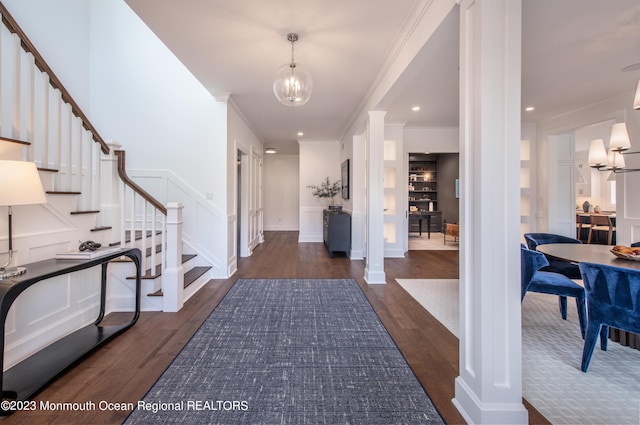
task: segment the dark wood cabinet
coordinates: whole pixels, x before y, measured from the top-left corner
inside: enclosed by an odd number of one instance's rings
[[[349,213],[342,211],[336,212],[328,210],[323,210],[323,241],[329,252],[329,257],[333,257],[334,252],[343,252],[348,256],[350,255],[351,243],[351,216]]]

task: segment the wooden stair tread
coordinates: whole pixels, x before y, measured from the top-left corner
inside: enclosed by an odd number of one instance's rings
[[[60,170],[56,169],[41,167],[37,167],[37,170],[40,171],[47,172],[51,172],[55,173],[60,172],[58,171]]]
[[[102,231],[112,229],[112,227],[110,226],[98,226],[90,230],[92,232],[98,231]]]
[[[81,193],[82,192],[68,191],[46,191],[46,194],[57,195],[80,195]]]
[[[93,214],[101,212],[98,210],[85,210],[83,211],[71,211],[70,214],[72,215],[89,214]]]
[[[155,268],[155,273],[154,271],[153,273],[151,269],[146,270],[144,274],[140,278],[144,280],[154,279],[160,276],[161,275],[162,267],[159,263]],[[135,276],[130,276],[126,278],[129,280],[135,279]]]
[[[140,278],[144,280],[154,279],[162,275],[162,268],[161,264],[157,264],[156,268],[154,273],[149,269],[145,271],[145,273]],[[182,262],[183,264],[198,255],[192,254],[182,255]],[[130,258],[124,257],[124,260],[114,260],[114,262],[131,262]],[[131,280],[135,279],[135,276],[130,276],[126,279]],[[191,271],[185,273],[185,282],[187,277]],[[198,278],[202,274],[196,276],[194,280]],[[146,250],[148,251],[151,249],[149,248]],[[208,269],[203,272],[204,274]],[[200,268],[199,266],[194,268]]]
[[[182,257],[182,263],[185,263],[193,258],[194,258],[198,255],[196,254],[183,254]]]
[[[186,288],[212,268],[209,266],[198,266],[188,271],[184,276],[184,288]],[[149,296],[164,296],[161,289],[153,293],[147,294]]]
[[[0,137],[0,141],[25,145],[28,146],[32,144],[29,142],[11,138],[4,137]]]
[[[197,266],[185,273],[184,278],[184,287],[186,288],[194,282],[212,268],[209,266]]]

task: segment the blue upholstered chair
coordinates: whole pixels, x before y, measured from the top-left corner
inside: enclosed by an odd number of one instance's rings
[[[586,324],[585,295],[584,288],[562,274],[540,270],[545,266],[548,265],[548,261],[543,254],[537,251],[531,250],[522,245],[521,248],[521,301],[523,300],[527,292],[535,292],[555,295],[559,295],[559,305],[562,318],[566,320],[567,314],[567,297],[575,297],[582,338],[585,338]]]
[[[529,249],[534,250],[540,245],[560,243],[564,243],[583,244],[580,240],[560,235],[548,233],[526,233],[524,236]],[[543,271],[556,272],[564,275],[570,279],[582,279],[578,265],[569,262],[551,257],[547,257],[549,265],[542,269]]]
[[[601,349],[606,351],[607,347],[609,326],[635,333],[640,333],[640,270],[590,263],[580,263],[579,267],[582,272],[587,302],[588,316],[587,329],[583,351],[581,368],[583,372],[587,371],[596,343],[598,335],[600,335]]]

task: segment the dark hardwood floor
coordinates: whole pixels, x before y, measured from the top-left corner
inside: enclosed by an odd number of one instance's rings
[[[251,257],[241,259],[238,272],[229,279],[212,280],[177,313],[143,313],[135,326],[89,356],[53,382],[36,396],[35,401],[85,404],[91,401],[97,406],[87,411],[20,411],[1,420],[6,424],[119,424],[127,417],[128,410],[100,410],[100,401],[112,403],[110,407],[117,408],[116,403],[137,403],[164,371],[238,278],[353,278],[357,280],[372,305],[445,420],[449,424],[465,423],[451,401],[454,396],[454,380],[458,375],[458,340],[425,310],[395,282],[395,278],[458,278],[458,251],[410,251],[405,259],[385,259],[386,285],[367,285],[364,281],[364,261],[351,261],[346,258],[329,258],[323,243],[297,243],[298,232],[266,232],[264,243],[258,246]],[[526,403],[531,423],[550,423]]]

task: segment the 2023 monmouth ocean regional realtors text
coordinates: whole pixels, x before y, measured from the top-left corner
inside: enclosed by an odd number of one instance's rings
[[[137,403],[127,402],[111,402],[102,400],[97,402],[93,401],[80,402],[59,402],[27,400],[23,401],[13,400],[3,400],[0,407],[5,411],[33,411],[37,410],[46,411],[131,411],[135,409],[150,411],[154,413],[165,411],[245,411],[249,409],[248,401],[210,400],[190,400],[174,402],[152,402],[138,401]]]

